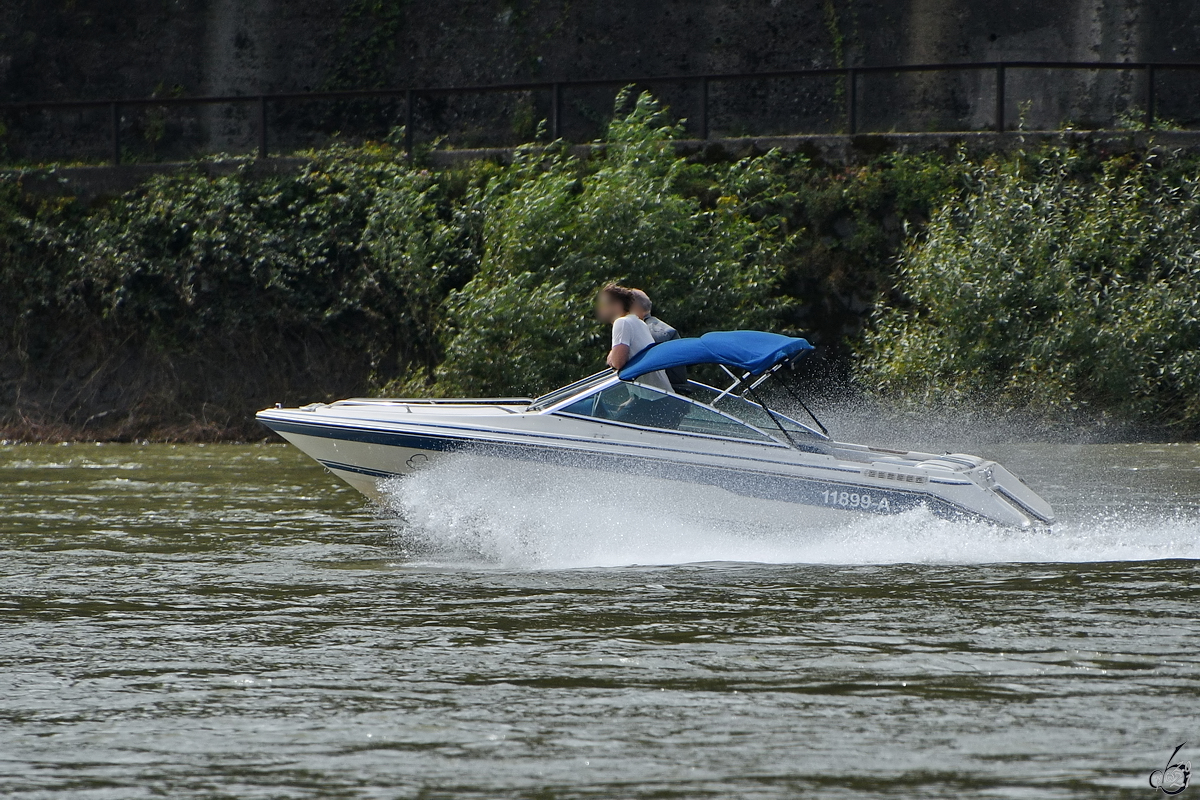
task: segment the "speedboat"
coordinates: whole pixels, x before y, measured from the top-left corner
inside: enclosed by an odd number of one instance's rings
[[[977,520],[1020,528],[1043,527],[1054,523],[1053,508],[1017,477],[998,463],[972,455],[901,451],[835,441],[786,379],[789,369],[814,349],[805,339],[754,331],[726,331],[661,343],[639,353],[619,371],[604,371],[535,399],[351,399],[287,409],[280,406],[260,412],[256,418],[366,496],[379,500],[381,482],[412,473],[456,453],[475,452],[513,461],[515,469],[531,461],[561,463],[594,470],[644,475],[709,486],[738,495],[860,514],[896,514],[922,507],[943,518]],[[692,379],[671,393],[637,381],[649,373],[679,367],[721,376],[718,387]],[[772,378],[781,383],[812,424],[781,413],[763,400],[763,385]]]

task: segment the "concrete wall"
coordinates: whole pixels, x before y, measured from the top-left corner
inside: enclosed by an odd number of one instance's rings
[[[9,0],[0,7],[0,100],[62,99],[180,94],[282,92],[365,85],[427,85],[928,62],[1021,59],[1200,61],[1200,3],[1190,0],[626,0],[599,2],[550,0]],[[992,123],[992,75],[967,73],[960,75],[867,78],[860,92],[862,126],[872,130],[980,129]],[[714,133],[734,134],[837,131],[844,125],[844,87],[838,80],[803,82],[782,81],[714,86],[711,105]],[[1009,118],[1024,114],[1027,127],[1057,127],[1064,121],[1096,126],[1135,111],[1144,99],[1143,80],[1131,72],[1052,77],[1036,71],[1010,74]],[[254,124],[246,107],[162,112],[157,120],[129,112],[124,124],[128,145],[164,155],[170,148],[244,149],[250,147]],[[527,96],[430,103],[422,110],[422,136],[454,131],[467,144],[494,144],[528,136],[536,119],[547,116],[548,97]],[[395,106],[317,106],[272,110],[282,144],[301,145],[338,130],[381,134],[399,119]],[[103,113],[10,118],[9,146],[15,152],[69,146],[88,156],[104,153]],[[582,139],[594,135],[611,102],[612,90],[579,93],[567,99],[568,133]],[[1159,89],[1164,115],[1190,119],[1197,114],[1199,75],[1164,76]],[[665,85],[653,86],[683,117],[696,115],[696,93]],[[167,132],[154,141],[156,125]]]

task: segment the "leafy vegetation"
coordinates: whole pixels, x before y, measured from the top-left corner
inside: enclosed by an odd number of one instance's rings
[[[745,161],[726,172],[725,193],[711,209],[679,191],[691,168],[674,154],[667,141],[675,132],[655,103],[644,94],[629,114],[611,125],[608,151],[595,169],[581,173],[581,163],[560,151],[545,158],[532,150],[521,154],[506,181],[495,183],[483,198],[482,268],[450,301],[445,322],[446,358],[435,373],[442,390],[472,393],[534,392],[570,381],[602,365],[603,333],[593,320],[592,308],[597,288],[612,280],[650,287],[659,303],[670,310],[672,322],[685,330],[772,325],[781,306],[773,283],[789,243],[776,215],[753,213],[756,198],[780,194],[768,162]]]
[[[90,207],[68,199],[38,200],[12,180],[0,183],[0,429],[7,436],[190,437],[255,435],[251,412],[276,401],[298,403],[369,392],[428,394],[536,394],[601,367],[607,336],[591,310],[597,288],[614,279],[649,289],[662,316],[687,335],[745,325],[807,335],[834,365],[880,395],[918,402],[986,396],[1005,406],[1169,421],[1185,432],[1197,431],[1197,258],[1195,164],[1186,157],[1110,158],[1057,150],[984,159],[893,154],[847,168],[774,152],[737,158],[676,156],[671,140],[680,130],[651,97],[623,94],[603,152],[579,158],[561,144],[521,149],[510,166],[479,161],[439,170],[411,164],[389,143],[312,151],[306,168],[283,176],[199,163],[189,171],[156,177],[124,196]]]
[[[864,344],[863,378],[879,393],[923,404],[984,398],[1000,406],[1165,425],[1188,434],[1200,429],[1200,186],[1194,164],[1184,158],[1124,157],[1095,162],[1074,151],[1051,150],[1013,159],[993,159],[970,170],[970,191],[943,208],[905,251],[899,265],[905,300],[880,307]]]

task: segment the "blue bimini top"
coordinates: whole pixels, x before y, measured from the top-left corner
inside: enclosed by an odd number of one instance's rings
[[[721,364],[743,370],[755,375],[761,374],[777,364],[813,350],[813,346],[805,339],[758,331],[725,331],[706,333],[702,337],[671,340],[645,349],[632,358],[619,373],[621,380],[633,380],[652,371],[703,364]]]

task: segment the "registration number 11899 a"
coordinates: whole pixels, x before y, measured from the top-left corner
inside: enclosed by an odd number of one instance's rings
[[[827,490],[822,492],[823,503],[828,506],[879,511],[886,511],[890,510],[888,498],[874,498],[870,494],[832,490]]]

